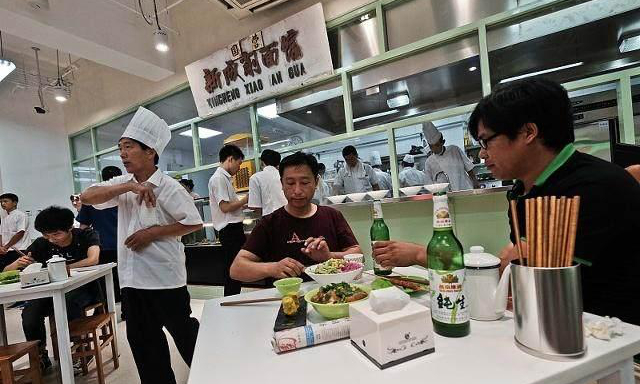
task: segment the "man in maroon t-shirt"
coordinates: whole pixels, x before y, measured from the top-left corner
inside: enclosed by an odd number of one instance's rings
[[[305,267],[333,258],[340,258],[349,253],[361,253],[360,247],[343,215],[335,209],[311,203],[318,181],[318,163],[313,155],[298,152],[285,158],[281,163],[279,169],[285,196],[288,202],[285,206],[262,218],[236,257],[230,269],[231,277],[236,280],[250,282],[268,278],[281,278],[301,275]]]

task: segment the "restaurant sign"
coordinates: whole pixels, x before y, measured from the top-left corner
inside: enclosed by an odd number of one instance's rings
[[[299,87],[312,78],[333,71],[322,5],[317,4],[274,25],[254,34],[186,67],[186,72],[200,118],[245,106],[262,98],[292,90]]]

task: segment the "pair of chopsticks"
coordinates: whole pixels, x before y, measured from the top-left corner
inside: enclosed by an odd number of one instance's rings
[[[570,267],[573,263],[578,220],[579,216],[580,200],[579,196],[573,198],[550,196],[545,196],[525,200],[526,240],[527,265],[534,267]],[[517,250],[521,266],[523,264],[523,251],[520,239],[518,215],[516,208],[516,202],[512,200],[509,204],[517,240]]]
[[[269,297],[271,298],[252,299],[244,300],[230,301],[222,302],[221,301],[220,306],[234,306],[247,304],[260,303],[267,302],[280,301],[284,298],[282,297]],[[298,298],[302,298],[304,296],[298,296]]]

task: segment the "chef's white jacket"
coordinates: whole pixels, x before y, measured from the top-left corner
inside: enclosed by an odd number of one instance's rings
[[[454,145],[444,147],[444,153],[440,155],[433,154],[426,159],[425,166],[425,174],[427,178],[427,184],[446,182],[445,178],[441,174],[436,181],[437,174],[442,171],[446,173],[449,179],[450,186],[452,191],[473,189],[473,184],[468,174],[474,167],[473,163],[469,159],[460,148]]]
[[[377,168],[373,168],[377,178],[378,184],[380,190],[392,190],[392,182],[391,175]]]
[[[12,248],[15,248],[19,250],[26,250],[30,244],[29,227],[29,219],[25,212],[15,209],[2,219],[0,226],[0,234],[2,237],[2,246],[6,245],[18,232],[23,231],[25,232],[23,236]]]
[[[334,189],[336,186],[341,193],[347,194],[371,191],[373,186],[378,184],[377,176],[371,166],[358,161],[355,167],[352,168],[345,164],[345,166],[339,170],[334,182]]]
[[[105,203],[94,205],[98,210],[118,206],[118,270],[120,286],[141,289],[171,289],[185,286],[187,282],[184,247],[179,237],[168,237],[155,240],[141,250],[136,252],[126,247],[124,243],[129,236],[142,229],[157,225],[163,226],[179,223],[185,225],[197,225],[203,222],[190,195],[176,180],[157,170],[144,184],[151,184],[156,198],[156,205],[153,209],[137,202],[138,195],[131,192],[124,193]],[[98,183],[97,186],[111,186],[133,181],[137,182],[132,174],[116,177],[104,182]]]
[[[287,204],[287,200],[284,194],[278,169],[272,166],[266,166],[263,170],[251,176],[249,182],[249,189],[248,208],[262,208],[262,216],[267,215]]]
[[[426,181],[426,177],[424,172],[418,170],[413,167],[405,167],[398,175],[401,188],[402,187],[417,186],[421,185],[425,185]]]

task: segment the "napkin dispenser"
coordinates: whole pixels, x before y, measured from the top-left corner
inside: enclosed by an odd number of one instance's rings
[[[353,345],[380,369],[384,369],[434,352],[434,337],[432,323],[429,309],[412,301],[408,302],[402,309],[384,313],[376,313],[371,306],[370,300],[350,304],[349,308],[351,321],[350,336]]]
[[[48,269],[42,269],[42,263],[33,263],[25,268],[20,274],[20,279],[21,287],[24,288],[50,283]]]

